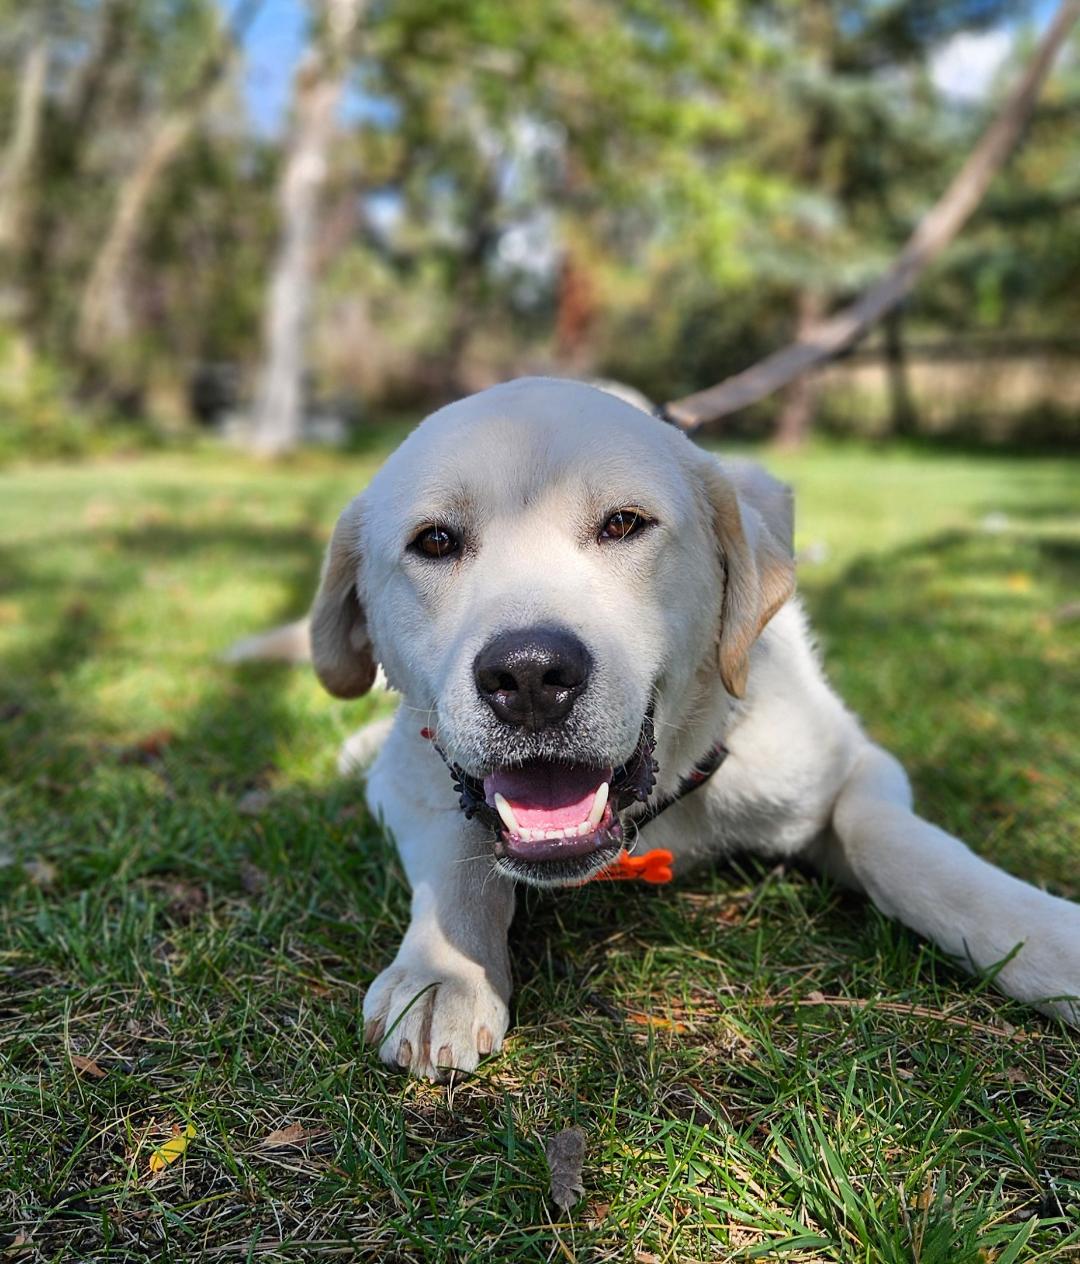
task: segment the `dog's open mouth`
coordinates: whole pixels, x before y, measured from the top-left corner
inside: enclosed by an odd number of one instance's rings
[[[484,778],[485,801],[497,810],[503,828],[498,832],[497,850],[517,860],[544,862],[587,854],[597,849],[619,827],[609,802],[613,770],[535,761],[519,768],[496,771]]]
[[[495,769],[480,779],[450,764],[465,815],[478,818],[493,829],[496,863],[510,876],[538,885],[563,885],[583,882],[612,863],[624,846],[623,814],[633,804],[647,802],[655,784],[654,740],[651,717],[646,716],[633,754],[617,767],[543,760],[530,761],[515,766]]]

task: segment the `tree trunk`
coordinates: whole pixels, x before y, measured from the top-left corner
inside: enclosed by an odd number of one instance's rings
[[[310,305],[314,248],[320,194],[326,178],[328,153],[334,130],[337,107],[343,92],[348,44],[361,14],[362,0],[323,0],[322,9],[326,27],[321,42],[308,50],[297,73],[295,87],[295,113],[280,186],[281,240],[273,270],[264,327],[264,347],[253,418],[252,447],[259,455],[276,456],[297,448],[302,430],[306,319]]]
[[[583,374],[591,360],[589,342],[594,326],[597,313],[596,294],[592,274],[572,245],[564,255],[559,272],[555,326],[556,357],[563,370],[572,374]]]
[[[37,155],[49,60],[49,39],[46,30],[41,30],[33,41],[25,56],[19,77],[12,130],[6,151],[0,164],[0,252],[17,253],[22,237],[28,187]]]
[[[102,114],[115,75],[124,62],[135,0],[102,0],[97,13],[97,33],[91,49],[76,73],[73,83],[61,94],[57,116],[42,152],[41,188],[49,194],[39,198],[21,233],[18,273],[27,323],[39,333],[45,332],[51,312],[65,304],[66,295],[57,303],[57,292],[65,288],[65,278],[71,274],[71,260],[65,256],[67,211],[70,200],[78,197],[89,140],[103,127]]]
[[[770,395],[847,348],[908,295],[930,263],[946,248],[977,208],[996,174],[1019,143],[1041,88],[1063,43],[1080,16],[1080,0],[1062,0],[1025,73],[940,199],[919,222],[905,246],[885,274],[857,300],[786,347],[716,386],[667,404],[664,411],[670,420],[690,430],[739,410]]]
[[[77,331],[77,349],[90,362],[98,361],[110,347],[129,335],[132,323],[128,299],[128,270],[136,248],[149,199],[160,179],[186,143],[197,121],[202,106],[192,106],[160,116],[151,129],[151,136],[134,169],[121,185],[110,224],[92,265],[80,302]]]
[[[251,19],[262,0],[245,0],[236,11],[231,28],[221,28],[215,43],[201,63],[193,83],[172,107],[164,110],[149,124],[147,144],[118,191],[110,223],[90,267],[79,305],[76,336],[76,348],[91,366],[99,363],[110,347],[129,336],[132,324],[129,302],[128,272],[133,261],[149,202],[161,179],[184,148],[206,107],[207,99],[226,72],[240,33]]]
[[[785,388],[775,436],[776,446],[786,450],[795,450],[805,443],[814,422],[819,391],[818,381],[811,373],[801,375]],[[804,288],[797,296],[797,314],[796,337],[802,339],[807,336],[824,314],[825,304],[823,295],[818,289]]]

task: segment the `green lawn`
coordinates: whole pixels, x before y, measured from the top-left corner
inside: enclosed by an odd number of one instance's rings
[[[337,744],[386,701],[331,702],[304,668],[223,666],[214,658],[232,639],[303,611],[334,516],[379,458],[312,458],[269,472],[218,451],[0,474],[0,1257],[18,1260],[484,1260],[674,1261],[746,1259],[981,1264],[1080,1257],[1080,1040],[1060,1026],[971,982],[946,959],[857,900],[802,873],[744,865],[696,875],[662,891],[596,885],[555,898],[529,894],[512,934],[517,980],[509,1047],[473,1078],[446,1087],[403,1081],[359,1042],[361,993],[395,949],[408,899],[393,853],[366,819],[355,787],[334,780]],[[1007,867],[1080,897],[1077,725],[1080,470],[1064,461],[823,448],[776,465],[798,488],[801,581],[837,687],[912,772],[923,812]],[[586,1198],[566,1217],[547,1200],[543,1138],[574,1123],[587,1132]],[[188,1123],[197,1130],[183,1157],[154,1176],[151,1151]],[[293,1124],[297,1145],[267,1147],[268,1134]]]

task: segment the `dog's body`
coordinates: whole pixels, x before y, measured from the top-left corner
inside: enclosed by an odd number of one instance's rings
[[[572,887],[604,870],[629,846],[668,849],[680,876],[697,861],[739,848],[777,859],[804,858],[869,895],[876,905],[975,969],[994,968],[1001,990],[1080,1022],[1080,908],[1006,875],[912,812],[908,781],[896,760],[872,743],[826,683],[793,590],[790,501],[785,489],[754,466],[718,463],[669,426],[592,387],[530,378],[484,392],[434,414],[404,443],[338,522],[310,623],[314,666],[332,693],[353,697],[371,687],[378,663],[404,698],[391,726],[360,738],[360,747],[379,747],[367,779],[369,804],[394,835],[413,891],[412,921],[395,960],[373,983],[364,1002],[366,1030],[386,1061],[435,1078],[498,1048],[507,1027],[510,974],[507,945],[516,881]],[[642,823],[717,743],[728,755],[706,782]]]

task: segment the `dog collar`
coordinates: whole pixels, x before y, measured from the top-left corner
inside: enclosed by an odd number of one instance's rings
[[[639,855],[633,855],[624,849],[612,864],[592,877],[589,881],[606,880],[638,880],[657,885],[669,883],[673,877],[673,853],[666,849],[652,849]],[[639,816],[632,819],[639,828],[655,819],[663,812],[702,785],[719,769],[729,753],[725,745],[719,741],[693,767],[689,774],[682,779],[674,792],[660,799]]]
[[[615,861],[586,881],[638,880],[657,885],[669,882],[673,879],[673,853],[666,849],[654,849],[636,856],[623,847]],[[675,791],[647,807],[641,815],[630,819],[639,829],[654,820],[662,813],[701,786],[720,768],[730,752],[722,742],[716,742],[681,780]],[[437,741],[435,732],[430,727],[422,727],[419,736],[430,741],[453,775],[453,767]]]

